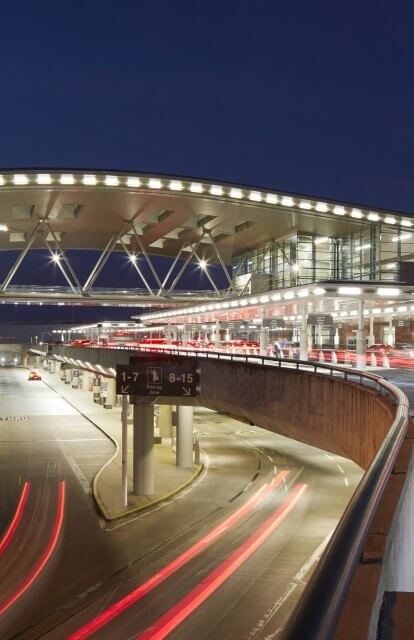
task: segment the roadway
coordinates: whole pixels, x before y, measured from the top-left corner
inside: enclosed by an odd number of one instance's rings
[[[106,525],[97,514],[89,486],[96,471],[112,453],[112,445],[102,433],[42,382],[28,382],[25,369],[0,369],[0,398],[2,407],[0,461],[0,500],[2,519],[0,530],[0,637],[5,639],[116,638],[207,638],[266,640],[277,637],[360,477],[361,472],[352,462],[202,409],[195,416],[195,424],[209,468],[192,488],[169,504],[116,524]],[[21,516],[3,552],[1,545],[20,500]],[[86,626],[94,619],[96,632]]]

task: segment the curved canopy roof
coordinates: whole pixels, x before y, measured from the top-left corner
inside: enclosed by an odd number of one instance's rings
[[[184,245],[188,246],[200,241],[200,253],[216,260],[217,250],[227,264],[234,255],[272,239],[283,237],[295,231],[335,236],[350,233],[366,225],[380,222],[393,227],[412,227],[411,215],[357,206],[349,204],[232,184],[168,176],[113,172],[99,172],[75,170],[42,170],[11,170],[0,173],[0,244],[0,250],[22,249],[34,233],[31,248],[44,247],[44,239],[52,241],[54,233],[62,249],[104,249],[112,239],[115,249],[123,243],[131,251],[140,250],[140,243],[150,253],[175,256]]]

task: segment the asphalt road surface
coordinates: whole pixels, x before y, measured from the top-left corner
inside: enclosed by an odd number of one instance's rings
[[[254,427],[206,411],[195,414],[195,423],[207,465],[198,482],[166,505],[111,526],[100,520],[91,493],[91,482],[96,472],[112,453],[113,445],[102,433],[41,381],[29,381],[24,369],[0,369],[0,638],[30,640],[92,637],[122,640],[131,638],[220,639],[268,640],[277,638],[327,540],[351,496],[362,472],[351,462]]]

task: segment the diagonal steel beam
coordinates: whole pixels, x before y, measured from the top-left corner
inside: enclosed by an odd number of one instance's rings
[[[207,266],[206,267],[204,270],[204,272],[210,283],[216,292],[216,293],[220,293],[220,292],[215,283],[213,279],[209,274]],[[200,262],[200,258],[198,255],[196,251],[195,254],[195,255],[198,259]]]
[[[71,280],[63,267],[61,263],[60,257],[62,257],[58,253],[59,259],[55,261],[62,274],[74,293],[78,293],[78,291],[73,284]],[[52,258],[56,255],[46,238],[43,238],[44,242]]]
[[[164,289],[167,283],[169,278],[175,267],[186,245],[184,242],[170,267],[158,291],[157,296],[158,297],[160,296]]]
[[[229,289],[233,288],[233,283],[227,268],[222,258],[221,254],[217,245],[213,237],[211,232],[209,230],[208,234],[210,238],[216,254],[218,258],[230,286]]]
[[[61,247],[59,242],[53,229],[51,226],[49,221],[46,221],[45,223],[61,255],[68,270],[80,292],[84,293],[83,288],[70,262],[65,253]]]
[[[16,273],[20,266],[30,249],[38,233],[38,230],[43,221],[39,220],[36,225],[25,246],[22,250],[0,287],[0,291],[5,291],[8,286]]]
[[[146,261],[157,284],[160,288],[162,287],[161,282],[151,261],[138,233],[137,232],[133,223],[131,227],[138,243],[141,251],[144,256]]]
[[[128,249],[125,244],[121,238],[121,244],[129,258],[131,259],[131,262],[133,266],[144,283],[150,295],[155,297],[155,295],[153,291],[150,287],[139,266],[133,258],[132,260],[132,254]]]
[[[119,240],[124,234],[129,225],[127,222],[118,233],[113,235],[110,239],[105,248],[99,257],[88,278],[83,287],[84,294],[86,293],[96,280],[106,263],[108,259]]]
[[[199,240],[197,242],[193,247],[191,252],[185,261],[176,277],[175,278],[172,284],[168,290],[168,295],[173,290],[182,276],[188,264],[189,264],[198,248],[205,234],[203,233]]]
[[[270,250],[270,245],[266,252],[264,252],[262,257],[260,261],[257,261],[257,263],[254,269],[251,273],[242,290],[238,296],[242,296],[247,287],[250,283],[254,274],[255,274],[262,264]]]

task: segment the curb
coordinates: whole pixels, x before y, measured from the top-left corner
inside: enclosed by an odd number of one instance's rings
[[[170,492],[144,505],[137,505],[130,508],[121,513],[111,516],[108,513],[103,503],[99,494],[97,484],[101,475],[108,465],[113,462],[120,450],[118,441],[105,431],[106,430],[96,423],[71,402],[64,397],[52,386],[42,378],[43,382],[81,415],[104,434],[114,445],[115,449],[114,453],[102,466],[95,475],[92,481],[92,487],[93,497],[100,513],[107,522],[111,522],[118,521],[137,513],[153,508],[161,503],[169,500],[188,486],[195,481],[202,471],[204,467],[204,462],[196,466],[195,471],[191,477],[185,482]]]

